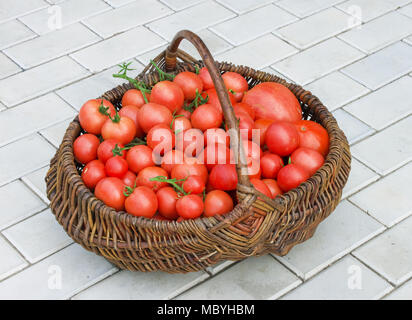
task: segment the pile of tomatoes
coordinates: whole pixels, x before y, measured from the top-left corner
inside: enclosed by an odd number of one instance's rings
[[[150,89],[143,83],[127,77],[128,64],[123,64],[120,72],[114,76],[129,80],[136,87],[125,92],[121,101],[121,108],[117,108],[110,102],[104,99],[91,99],[80,108],[79,120],[84,132],[73,143],[74,156],[79,165],[84,184],[94,192],[95,196],[109,206],[119,211],[124,210],[132,215],[165,220],[180,220],[220,215],[230,212],[236,203],[236,190],[238,179],[235,162],[239,160],[233,150],[230,130],[224,122],[222,109],[213,82],[207,69],[203,68],[194,72],[185,71],[173,76],[158,69],[161,80]],[[264,82],[249,89],[248,83],[244,77],[234,72],[226,72],[222,76],[237,119],[247,163],[248,175],[255,188],[263,194],[262,198],[273,198],[298,186],[316,172],[322,165],[329,148],[328,132],[318,123],[308,120],[302,120],[302,112],[300,104],[292,92],[283,85],[272,82]]]

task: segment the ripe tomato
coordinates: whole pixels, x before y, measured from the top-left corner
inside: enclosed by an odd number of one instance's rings
[[[271,152],[277,154],[281,156],[286,156],[292,153],[299,145],[299,135],[294,125],[290,123],[284,122],[275,122],[267,129],[266,134],[265,140],[266,144]]]
[[[166,81],[161,81],[155,84],[151,91],[150,102],[162,105],[168,108],[172,112],[178,111],[183,106],[184,100],[184,93],[182,89],[175,83],[170,81],[164,80]]]
[[[230,143],[230,137],[229,135],[224,129],[220,128],[210,128],[212,129],[207,129],[204,133],[204,145],[207,146],[207,145],[219,143],[224,144],[228,147],[229,147]]]
[[[106,163],[106,161],[114,156],[112,150],[116,147],[116,143],[117,144],[119,148],[124,148],[124,145],[120,143],[113,139],[109,139],[102,142],[101,142],[97,150],[97,155],[98,159],[104,163]],[[122,158],[126,159],[127,150],[123,150],[121,151],[122,155]]]
[[[242,111],[247,113],[252,119],[253,120],[255,120],[255,116],[256,117],[254,109],[248,104],[243,102],[239,102],[233,105],[233,108],[235,112],[235,115],[237,111]]]
[[[268,187],[262,180],[258,179],[250,179],[250,181],[255,188],[255,189],[259,191],[270,198],[272,198],[272,194],[269,188]]]
[[[204,104],[196,108],[191,117],[192,126],[199,129],[204,132],[206,130],[212,128],[217,128],[221,126],[223,118],[223,115],[216,108],[209,104]]]
[[[102,127],[101,133],[104,140],[109,139],[113,139],[123,144],[127,144],[133,140],[135,136],[136,132],[136,127],[134,123],[130,118],[126,117],[119,117],[118,120],[115,117],[115,122],[111,119],[106,120],[106,121]]]
[[[183,151],[185,155],[191,157],[200,155],[204,148],[204,137],[203,133],[200,129],[192,128],[180,133],[176,134],[176,145],[175,149],[178,150]]]
[[[184,181],[182,185],[183,189],[186,193],[195,194],[201,194],[205,189],[205,183],[203,178],[199,176],[195,176],[193,175],[191,176],[190,176]]]
[[[242,142],[246,157],[246,161],[249,163],[252,159],[257,161],[261,161],[260,160],[263,154],[263,152],[259,145],[256,143],[252,141],[248,140],[243,140]]]
[[[208,178],[208,172],[206,166],[198,161],[197,159],[193,158],[185,158],[184,163],[175,165],[171,172],[171,178],[182,179],[183,179],[192,175],[200,176],[203,180],[206,185]]]
[[[159,214],[166,218],[171,219],[177,219],[179,216],[176,209],[176,205],[178,198],[178,196],[175,190],[171,187],[166,187],[159,189],[156,194],[158,202],[158,210]]]
[[[135,216],[139,216],[148,218],[152,218],[155,214],[158,207],[158,203],[156,195],[154,191],[149,188],[144,186],[140,186],[135,189],[125,200],[125,207],[127,212]]]
[[[133,147],[127,152],[127,154],[126,159],[130,170],[135,173],[139,173],[143,168],[154,166],[155,164],[153,160],[152,151],[152,149],[147,146],[143,145],[138,145]]]
[[[82,164],[86,164],[91,161],[97,159],[97,150],[99,146],[100,142],[96,136],[92,134],[84,134],[75,139],[73,146],[73,150],[75,159]]]
[[[114,177],[107,177],[100,180],[97,184],[95,188],[95,196],[102,201],[108,206],[113,208],[118,211],[124,210],[125,197],[123,193],[124,185],[122,181],[118,178]]]
[[[241,137],[244,140],[252,139],[252,131],[254,127],[254,123],[253,119],[249,116],[249,114],[244,111],[238,109],[235,113],[235,115],[239,122],[238,126],[239,126]]]
[[[136,127],[136,131],[135,136],[137,137],[141,137],[145,136],[143,131],[140,127],[138,119],[139,115],[140,107],[138,107],[134,105],[125,105],[120,109],[119,114],[120,116],[130,118],[134,123]]]
[[[186,195],[177,200],[176,209],[179,216],[185,219],[192,219],[200,217],[202,215],[204,208],[204,204],[202,200],[199,196],[195,195]]]
[[[209,72],[207,68],[205,67],[204,67],[199,70],[199,76],[203,84],[203,90],[207,90],[213,88],[214,88],[214,84]]]
[[[152,167],[148,167],[143,169],[138,173],[136,181],[136,185],[139,186],[145,186],[155,191],[156,191],[161,188],[168,186],[168,182],[150,181],[150,179],[160,176],[164,176],[162,177],[168,178],[168,173],[163,169],[160,167],[154,166]]]
[[[277,179],[278,184],[281,189],[286,192],[297,187],[306,180],[310,177],[308,173],[304,168],[299,165],[295,164],[288,164],[279,171]]]
[[[217,108],[218,111],[222,113],[223,113],[223,111],[216,91],[215,88],[204,91],[202,94],[203,99],[204,98],[207,96],[208,96],[208,101],[207,103],[212,105]],[[232,107],[236,102],[236,101],[233,94],[230,92],[228,92],[229,97]]]
[[[260,144],[262,147],[265,143],[265,140],[266,132],[268,128],[274,121],[270,119],[259,119],[254,122],[254,129],[255,129],[259,130],[260,136]]]
[[[176,164],[183,164],[184,160],[184,155],[182,151],[178,150],[171,150],[164,155],[161,162],[161,167],[164,169],[170,174],[172,170]]]
[[[108,118],[108,116],[100,112],[100,107],[103,100],[104,107],[108,108],[107,112],[113,117],[116,111],[112,103],[107,100],[103,99],[93,99],[87,101],[81,108],[79,114],[79,121],[81,126],[85,131],[96,135],[100,135],[102,126]]]
[[[232,199],[226,192],[219,190],[214,190],[209,192],[206,196],[204,206],[204,216],[209,217],[216,215],[220,215],[228,213],[233,210],[234,205]]]
[[[275,121],[279,121],[296,122],[300,120],[302,116],[302,111],[299,102],[291,91],[286,87],[278,83],[272,82],[264,82],[257,85],[244,94],[242,101],[250,105],[254,108],[256,115],[256,119],[271,119]]]
[[[248,84],[245,78],[241,75],[235,72],[227,72],[222,75],[222,78],[228,90],[232,90],[235,92],[234,95],[236,101],[241,101],[244,95],[244,94],[248,89]]]
[[[200,95],[201,94],[203,90],[203,83],[201,78],[196,74],[192,72],[186,71],[185,71],[176,75],[176,76],[173,81],[175,83],[183,90],[184,96],[186,100],[191,100],[195,99],[196,95],[196,89]]]
[[[93,189],[94,189],[97,183],[102,179],[106,177],[104,164],[99,160],[92,160],[84,167],[82,172],[81,177],[84,183],[88,188]]]
[[[261,177],[261,169],[260,165],[259,160],[253,159],[254,158],[250,159],[247,165],[249,179],[260,179]]]
[[[225,144],[221,144],[217,143],[213,144],[206,147],[203,152],[199,155],[199,159],[203,161],[209,171],[217,164],[230,164],[233,159],[231,149],[227,148]]]
[[[235,165],[231,164],[216,164],[212,169],[210,173],[209,181],[211,186],[215,189],[222,190],[226,191],[235,190],[237,186],[238,178]]]
[[[322,154],[315,150],[308,148],[304,147],[300,147],[294,151],[290,157],[290,162],[299,165],[305,169],[309,174],[311,176],[323,165],[324,161]]]
[[[263,179],[262,181],[264,182],[270,191],[271,193],[271,197],[272,199],[279,195],[283,193],[279,186],[278,185],[277,181],[273,179]]]
[[[313,121],[309,120],[301,120],[295,124],[299,134],[300,138],[300,142],[299,146],[308,148],[313,149],[321,153],[325,158],[328,153],[329,147],[329,136],[327,130],[317,123]]]
[[[279,171],[284,165],[283,159],[279,156],[276,154],[270,153],[266,153],[261,159],[260,164],[263,178],[267,178],[272,179],[276,179],[277,175]]]
[[[131,171],[127,171],[126,173],[121,179],[125,186],[127,186],[133,188],[135,185],[136,179],[136,175]]]
[[[168,108],[162,105],[154,103],[149,103],[142,106],[139,113],[139,125],[146,134],[154,125],[161,124],[170,125],[173,118],[172,113]]]
[[[152,149],[155,154],[159,155],[163,155],[173,149],[175,144],[175,136],[169,126],[162,124],[158,124],[150,129],[147,135],[147,145]]]
[[[116,157],[109,158],[105,164],[105,171],[107,176],[122,178],[127,172],[128,170],[128,166],[127,161],[123,158],[118,156]]]
[[[124,94],[121,101],[122,107],[131,105],[139,107],[139,108],[146,103],[140,90],[134,89],[128,89]],[[147,100],[150,101],[150,93],[145,93]]]
[[[187,118],[183,116],[182,117],[178,117],[173,120],[172,126],[172,130],[175,134],[181,132],[183,132],[187,130],[192,128],[192,126],[191,121]]]
[[[186,110],[183,108],[182,108],[175,114],[178,115],[182,115],[186,118],[190,120],[191,116],[191,112],[187,110]]]

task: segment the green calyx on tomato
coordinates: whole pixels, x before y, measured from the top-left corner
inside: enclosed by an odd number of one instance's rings
[[[170,129],[173,129],[173,124],[176,118],[183,117],[185,116],[181,114],[177,115],[176,114],[177,111],[174,111],[172,115],[173,117],[173,118],[170,124]]]
[[[117,78],[121,78],[126,80],[133,84],[136,89],[140,90],[140,91],[146,104],[147,103],[149,102],[147,98],[146,93],[150,93],[152,91],[148,89],[144,83],[135,79],[131,78],[127,76],[127,71],[129,71],[136,70],[128,67],[133,63],[131,62],[127,63],[125,63],[117,65],[121,68],[117,74],[113,74],[113,77]]]
[[[182,108],[185,110],[192,112],[199,106],[207,103],[209,99],[209,97],[207,94],[205,98],[201,97],[203,96],[198,92],[198,89],[196,89],[196,96],[194,100],[188,105],[186,105]]]
[[[127,144],[123,147],[119,147],[119,146],[120,145],[116,144],[112,151],[114,157],[115,156],[123,156],[123,155],[122,151],[131,149],[133,147],[139,145],[147,145],[147,143],[146,141],[136,137],[131,142]]]
[[[183,182],[187,180],[187,177],[182,179],[170,178],[169,180],[167,177],[161,176],[156,176],[158,177],[151,178],[150,181],[164,182],[168,183],[175,188],[175,190],[179,193],[186,195],[190,194],[190,192],[185,192],[182,186],[177,183],[179,182]]]
[[[125,197],[129,197],[133,192],[136,188],[136,181],[135,179],[134,185],[133,187],[127,186],[125,185],[123,190],[123,194]]]

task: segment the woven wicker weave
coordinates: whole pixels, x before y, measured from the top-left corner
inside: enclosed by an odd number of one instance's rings
[[[240,175],[242,165],[238,164],[239,183],[236,193],[239,202],[231,213],[221,216],[188,220],[178,223],[143,218],[116,211],[97,199],[83,183],[73,156],[73,142],[82,132],[77,116],[70,124],[59,148],[52,160],[46,177],[47,193],[52,211],[58,221],[72,238],[86,249],[104,257],[122,269],[145,271],[161,270],[173,273],[180,273],[200,270],[224,260],[239,260],[251,256],[267,254],[285,255],[293,246],[306,240],[312,236],[320,222],[332,212],[340,201],[341,193],[349,175],[351,158],[347,140],[333,116],[319,100],[309,92],[276,76],[247,67],[214,62],[209,51],[195,34],[188,31],[180,31],[168,49],[153,60],[162,68],[177,73],[187,70],[195,72],[195,66],[207,66],[213,78],[223,109],[226,123],[231,127],[236,127],[236,121],[220,74],[226,71],[235,71],[244,76],[251,87],[261,82],[270,81],[281,83],[289,88],[301,103],[304,119],[310,119],[319,123],[328,131],[330,138],[330,148],[324,164],[311,178],[298,187],[272,200],[257,192],[251,185],[247,176]],[[124,84],[105,93],[102,97],[121,108],[120,101],[125,91],[131,88],[131,84]],[[159,74],[149,64],[137,78],[151,87],[159,80]],[[179,49],[178,46],[183,37],[193,43],[204,61],[198,61]]]

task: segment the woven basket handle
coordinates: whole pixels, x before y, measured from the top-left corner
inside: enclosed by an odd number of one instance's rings
[[[235,142],[233,146],[238,151],[239,159],[236,159],[236,167],[240,184],[247,186],[251,186],[247,172],[247,164],[241,140],[237,121],[231,104],[227,90],[220,73],[209,50],[201,39],[194,33],[188,30],[183,30],[178,32],[167,49],[166,50],[165,63],[166,71],[170,72],[176,70],[177,58],[177,50],[180,43],[183,39],[190,41],[195,46],[210,74],[214,84],[219,100],[221,104],[225,121],[229,129],[232,129],[231,141]]]

